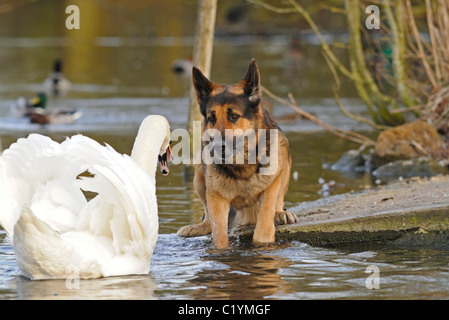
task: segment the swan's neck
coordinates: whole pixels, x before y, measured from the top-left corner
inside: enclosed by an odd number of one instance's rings
[[[133,160],[149,174],[154,177],[155,176],[158,163],[158,155],[160,154],[162,145],[165,143],[167,132],[169,132],[168,124],[163,122],[149,121],[149,117],[143,121],[140,127],[132,150],[131,157]]]

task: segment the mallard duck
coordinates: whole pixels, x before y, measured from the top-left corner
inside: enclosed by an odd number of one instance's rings
[[[65,76],[62,70],[62,60],[58,59],[54,61],[53,71],[48,76],[44,82],[44,87],[47,94],[53,96],[58,97],[62,97],[67,93],[70,88],[71,84],[69,80]]]
[[[0,223],[13,247],[17,263],[24,276],[30,279],[63,279],[74,272],[82,279],[125,275],[148,274],[151,259],[158,235],[158,208],[156,194],[155,177],[158,161],[164,174],[168,174],[167,162],[171,159],[169,123],[163,116],[151,115],[145,118],[141,124],[130,156],[120,154],[109,145],[104,146],[84,135],[75,135],[60,144],[41,134],[32,134],[27,138],[22,138],[8,148],[0,158]],[[89,201],[81,190],[93,192],[97,195]]]
[[[47,96],[43,93],[39,93],[34,97],[29,100],[28,100],[24,97],[20,97],[13,103],[11,105],[10,109],[12,114],[16,117],[22,117],[29,116],[32,111],[36,108],[40,108],[44,109],[46,106]]]
[[[28,101],[23,97],[18,98],[16,102],[11,105],[11,111],[15,117],[28,117],[31,123],[44,124],[71,124],[82,116],[82,112],[76,109],[60,109],[48,110],[46,109],[47,97],[45,93],[40,93]]]
[[[78,110],[74,109],[69,110],[59,109],[51,111],[47,111],[46,109],[38,107],[33,109],[29,114],[30,122],[44,125],[47,124],[70,124],[74,122],[82,116],[82,112]]]

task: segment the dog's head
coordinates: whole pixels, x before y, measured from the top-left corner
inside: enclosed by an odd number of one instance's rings
[[[217,84],[207,79],[199,69],[193,67],[193,84],[196,91],[197,99],[200,109],[205,121],[204,125],[206,130],[213,129],[221,135],[221,141],[214,140],[215,148],[220,148],[221,143],[223,150],[223,156],[226,157],[224,149],[225,144],[230,142],[225,140],[226,132],[240,130],[244,132],[250,129],[257,130],[257,120],[262,118],[261,98],[260,77],[259,70],[254,59],[253,59],[245,76],[239,83],[232,85],[223,85]],[[233,150],[230,155],[234,155],[236,146],[234,145]]]
[[[261,94],[260,85],[260,74],[255,60],[253,59],[245,76],[238,84],[230,85],[220,85],[213,82],[206,78],[200,70],[193,66],[193,84],[196,91],[198,103],[202,114],[205,120],[205,125],[207,129],[217,129],[224,135],[224,129],[240,129],[244,130],[252,127],[251,123],[260,111]]]

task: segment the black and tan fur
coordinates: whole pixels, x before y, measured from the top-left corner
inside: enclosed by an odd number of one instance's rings
[[[224,138],[226,129],[254,129],[258,138],[258,129],[278,129],[278,163],[276,173],[269,175],[261,175],[260,171],[263,166],[259,161],[249,164],[246,157],[244,164],[204,164],[196,165],[194,181],[194,185],[205,209],[205,217],[201,223],[183,227],[178,231],[179,235],[187,237],[204,235],[212,233],[214,245],[218,248],[225,248],[228,244],[228,228],[246,225],[255,225],[253,239],[254,243],[262,244],[274,242],[275,238],[275,224],[283,224],[296,222],[296,216],[284,210],[284,196],[288,186],[291,164],[291,159],[287,139],[270,115],[261,105],[260,74],[254,58],[247,73],[242,81],[238,84],[226,86],[217,84],[209,80],[197,69],[193,67],[193,82],[201,112],[204,117],[203,131],[211,128],[219,130]],[[229,219],[229,211],[234,212],[233,218]],[[203,142],[203,147],[211,142]],[[248,145],[245,145],[245,151],[248,151]]]

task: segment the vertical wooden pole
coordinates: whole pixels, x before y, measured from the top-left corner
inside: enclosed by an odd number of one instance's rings
[[[194,43],[193,52],[193,64],[202,71],[202,72],[206,77],[210,76],[213,46],[215,23],[217,4],[217,0],[199,0],[198,7],[198,12]],[[189,107],[189,117],[188,128],[190,133],[193,134],[193,121],[202,121],[202,116],[200,112],[196,97],[196,94],[192,84],[191,84]]]

